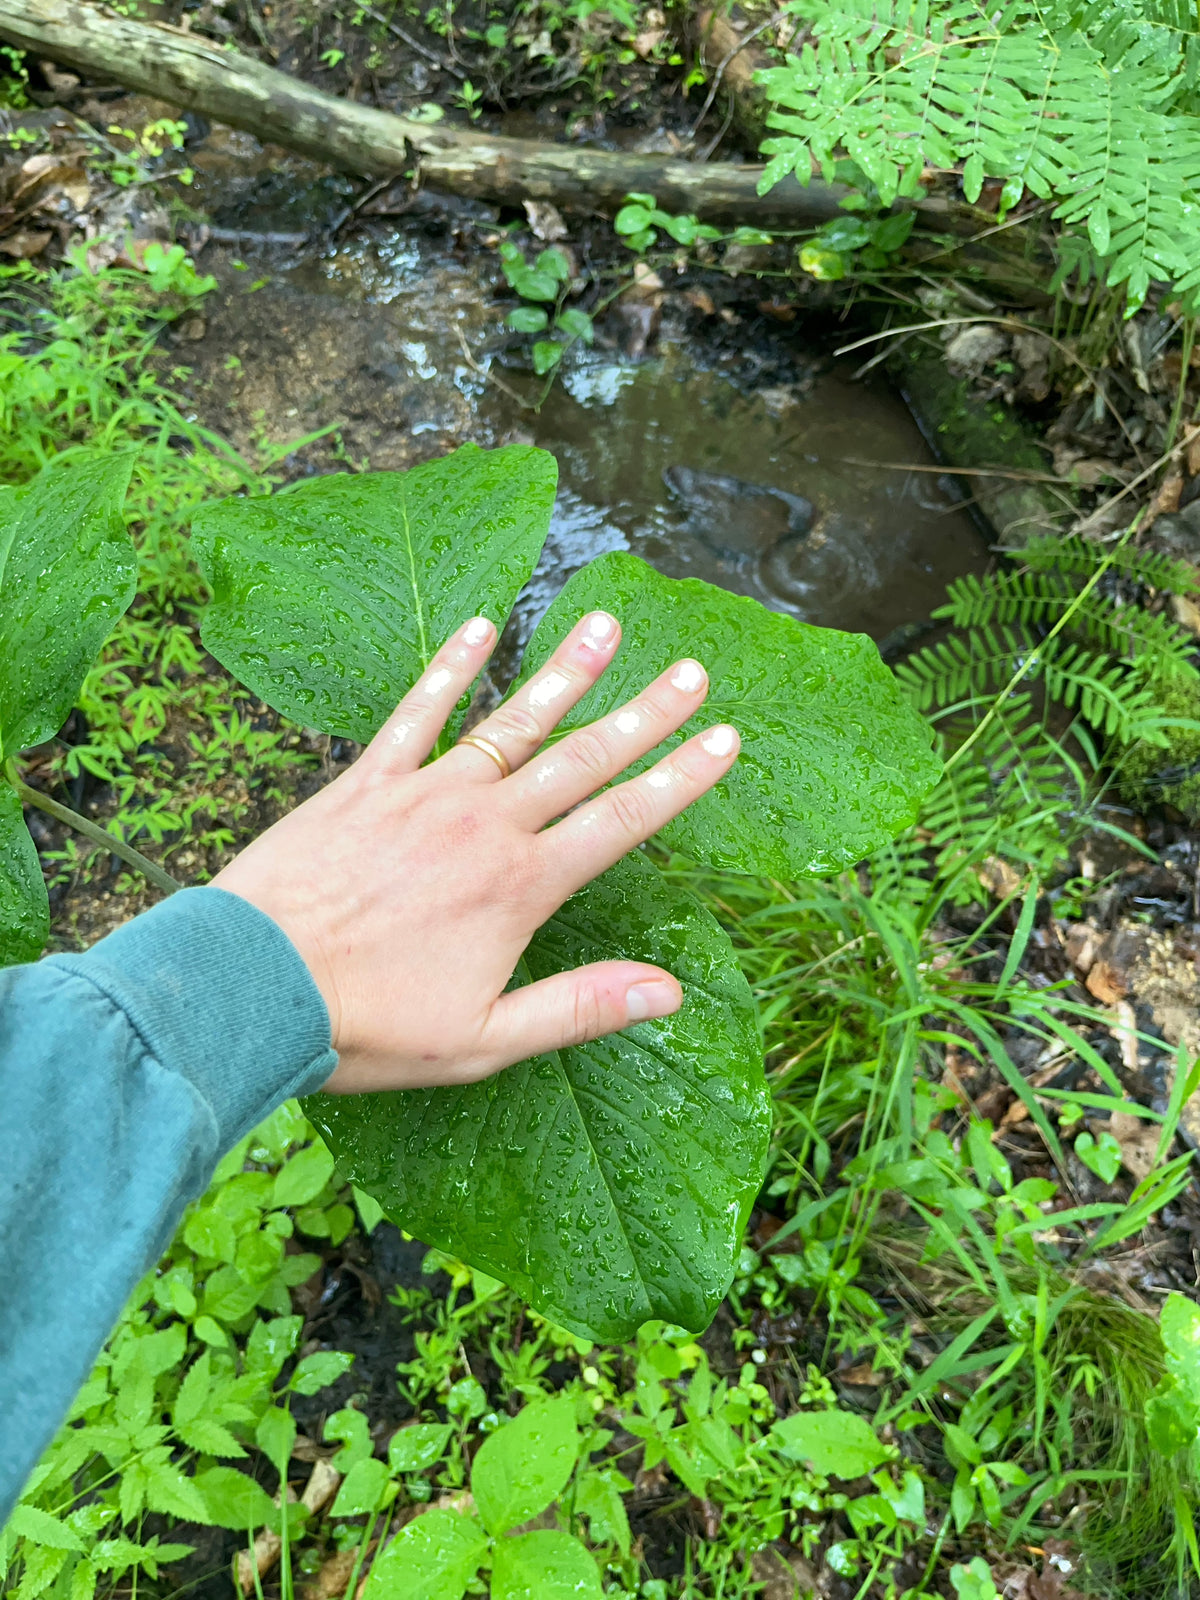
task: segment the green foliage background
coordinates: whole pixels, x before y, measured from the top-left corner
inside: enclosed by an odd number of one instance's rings
[[[1142,304],[1152,281],[1166,282],[1189,296],[1200,286],[1200,29],[1194,9],[1182,0],[1058,0],[1046,5],[1017,0],[990,11],[970,0],[795,0],[785,8],[797,20],[800,42],[785,64],[760,75],[771,107],[764,188],[791,172],[807,183],[814,158],[829,178],[840,154],[850,158],[887,207],[899,196],[915,196],[923,168],[961,169],[964,196],[974,203],[987,179],[1002,181],[1001,216],[1027,193],[1052,204],[1052,216],[1091,245],[1110,284],[1126,286],[1130,308]]]

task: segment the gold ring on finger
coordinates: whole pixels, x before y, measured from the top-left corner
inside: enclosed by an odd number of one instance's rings
[[[500,748],[486,738],[476,735],[466,735],[458,741],[459,745],[469,745],[475,747],[495,762],[499,769],[503,778],[510,777],[511,769],[508,759]]]

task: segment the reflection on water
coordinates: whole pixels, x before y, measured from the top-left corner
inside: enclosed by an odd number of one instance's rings
[[[670,576],[704,578],[810,621],[884,637],[904,624],[923,618],[942,600],[947,581],[980,567],[986,558],[983,539],[930,472],[893,470],[887,463],[931,464],[917,428],[898,397],[884,386],[854,383],[836,370],[807,383],[753,391],[699,365],[685,346],[675,345],[655,359],[623,365],[595,355],[555,390],[532,429],[536,442],[557,455],[563,491],[543,577],[555,586],[584,555],[579,530],[595,528],[600,550],[624,545]]]

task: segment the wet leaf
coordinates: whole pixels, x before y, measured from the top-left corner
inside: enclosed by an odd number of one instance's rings
[[[341,1485],[330,1512],[331,1517],[366,1515],[373,1513],[378,1507],[389,1480],[387,1465],[380,1460],[371,1457],[353,1464]]]
[[[880,1442],[873,1429],[864,1418],[841,1410],[798,1412],[777,1422],[771,1432],[771,1438],[782,1453],[794,1459],[810,1463],[815,1472],[850,1480],[871,1472],[889,1458],[892,1452]]]
[[[498,1536],[536,1516],[558,1498],[569,1479],[579,1453],[579,1436],[575,1421],[574,1400],[568,1395],[528,1403],[516,1418],[487,1436],[478,1450],[471,1471],[471,1490],[481,1518],[489,1532]]]
[[[708,912],[635,853],[571,899],[534,938],[518,976],[523,983],[614,954],[663,965],[681,980],[686,998],[681,1012],[587,1044],[527,1061],[472,1086],[361,1097],[314,1096],[305,1109],[329,1140],[342,1172],[377,1197],[390,1217],[417,1237],[507,1282],[541,1313],[576,1332],[604,1340],[623,1339],[653,1316],[697,1330],[707,1326],[731,1280],[744,1221],[761,1179],[771,1121],[753,1002],[727,937]]]
[[[36,849],[25,825],[21,803],[14,789],[0,778],[0,967],[35,960],[41,952],[49,932],[49,906],[46,888]]]
[[[603,1591],[596,1562],[577,1538],[557,1530],[538,1530],[512,1538],[498,1541],[493,1552],[492,1600],[602,1600]]]
[[[538,669],[579,616],[602,605],[620,617],[624,637],[613,666],[561,723],[562,733],[609,712],[682,655],[696,656],[709,671],[712,687],[708,701],[684,728],[628,770],[642,770],[683,739],[718,721],[730,721],[742,735],[742,754],[727,777],[661,832],[666,843],[711,866],[786,878],[822,873],[854,864],[908,826],[940,770],[928,727],[904,699],[870,639],[802,623],[699,581],[666,579],[632,555],[616,553],[600,557],[572,578],[539,625],[526,654],[522,680]]]
[[[368,1580],[363,1600],[460,1600],[486,1551],[488,1541],[477,1522],[451,1510],[435,1509],[422,1514],[403,1528],[374,1562]]]
[[[45,468],[23,488],[0,487],[0,759],[53,737],[71,712],[84,678],[105,639],[134,598],[137,560],[120,511],[133,463],[129,454],[79,462],[71,458]]]
[[[486,451],[471,445],[403,473],[334,474],[273,497],[231,498],[197,513],[192,543],[214,595],[201,632],[206,648],[274,709],[325,732],[366,740],[377,730],[450,632],[479,612],[502,624],[533,568],[548,528],[557,475],[553,457],[522,445]]]
[[[214,1466],[196,1475],[194,1482],[203,1499],[207,1512],[205,1523],[233,1530],[244,1536],[247,1529],[259,1526],[269,1521],[275,1510],[271,1498],[261,1486],[247,1474],[230,1467]]]
[[[388,1448],[389,1465],[394,1473],[406,1473],[422,1471],[438,1461],[446,1448],[452,1431],[451,1424],[418,1424],[402,1427],[393,1435]]]
[[[1074,1145],[1075,1153],[1083,1165],[1108,1184],[1113,1183],[1121,1166],[1122,1150],[1119,1141],[1109,1132],[1105,1130],[1096,1139],[1090,1132],[1083,1132],[1076,1139]]]
[[[525,333],[539,332],[547,326],[548,320],[547,312],[543,308],[532,306],[519,306],[509,312],[505,319],[507,326],[515,331]]]

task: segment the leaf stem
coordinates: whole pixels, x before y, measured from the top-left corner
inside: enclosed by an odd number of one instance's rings
[[[6,774],[23,803],[42,811],[116,855],[128,865],[140,872],[154,885],[169,895],[184,886],[161,867],[118,836],[20,780],[10,763]]]

